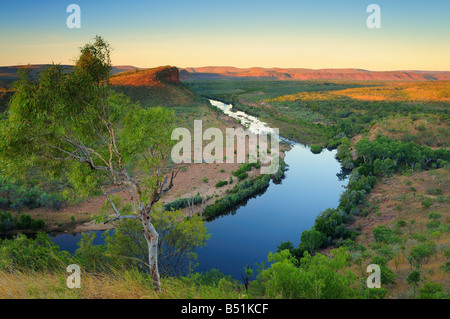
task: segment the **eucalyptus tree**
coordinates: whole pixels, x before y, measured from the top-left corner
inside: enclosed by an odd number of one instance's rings
[[[53,64],[41,73],[38,78],[30,78],[28,71],[24,70],[15,85],[16,90],[8,109],[0,123],[0,157],[2,174],[14,178],[19,178],[29,170],[37,168],[49,176],[65,180],[76,195],[87,197],[100,190],[104,192],[114,214],[104,220],[108,222],[124,219],[135,219],[141,222],[149,253],[149,268],[155,288],[160,291],[160,277],[158,269],[158,234],[152,222],[152,209],[162,196],[172,188],[177,171],[171,166],[169,157],[172,146],[171,134],[174,127],[173,113],[166,108],[144,108],[132,103],[126,97],[114,93],[109,84],[111,65],[110,55],[111,49],[107,42],[97,35],[94,42],[86,44],[81,50],[80,55],[73,68],[69,69]],[[117,207],[109,195],[116,190],[129,192],[130,204],[122,207]]]

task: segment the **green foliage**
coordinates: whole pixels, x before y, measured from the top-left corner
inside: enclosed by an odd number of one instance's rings
[[[431,207],[432,203],[431,199],[429,198],[425,198],[421,203],[422,206],[427,209]]]
[[[21,270],[45,271],[52,270],[64,270],[71,262],[71,260],[68,253],[59,251],[59,247],[50,241],[50,237],[44,233],[38,233],[35,239],[29,238],[22,234],[19,234],[12,239],[8,239],[0,241],[0,270],[10,270],[8,271]]]
[[[384,225],[382,225],[374,228],[372,231],[375,241],[378,242],[390,243],[392,236],[392,230],[388,228]]]
[[[192,280],[198,285],[217,286],[222,282],[225,280],[229,282],[233,283],[236,281],[230,276],[232,275],[225,275],[218,270],[218,269],[213,268],[203,273],[193,273],[188,275],[188,278]]]
[[[75,65],[76,69],[82,70],[91,77],[94,82],[99,83],[109,78],[112,66],[111,64],[110,55],[111,47],[102,37],[96,36],[94,43],[85,45],[80,49],[81,54]]]
[[[404,165],[413,169],[418,165],[424,169],[430,167],[432,163],[436,163],[436,167],[440,166],[442,161],[450,161],[450,151],[443,149],[433,150],[429,147],[423,146],[410,142],[394,141],[382,135],[371,142],[366,138],[359,140],[355,146],[358,155],[362,157],[365,163],[374,164],[375,173],[386,175],[395,172],[400,165]]]
[[[359,215],[361,211],[360,207],[364,207],[366,204],[366,194],[370,192],[375,184],[376,180],[375,176],[368,176],[361,174],[356,167],[351,173],[346,189],[340,196],[340,202],[337,209],[328,209],[323,212],[316,218],[314,227],[318,231],[325,235],[328,240],[328,244],[334,239],[340,239],[344,240],[355,236],[355,233],[349,230],[345,227],[345,223],[352,221],[354,215]]]
[[[246,173],[242,173],[238,175],[237,176],[238,180],[241,181],[247,178],[248,177],[248,173],[244,172]]]
[[[59,65],[53,65],[44,70],[37,80],[31,79],[25,70],[16,83],[16,92],[13,97],[6,118],[0,122],[0,163],[9,169],[0,172],[7,177],[18,179],[24,177],[29,169],[39,168],[45,175],[61,182],[68,182],[69,186],[66,191],[79,198],[85,198],[96,194],[102,184],[111,183],[113,178],[111,174],[122,177],[126,167],[132,167],[146,177],[140,181],[142,185],[141,201],[149,201],[156,186],[160,184],[164,176],[158,173],[166,164],[167,158],[174,143],[170,138],[173,130],[173,112],[163,108],[144,108],[132,103],[124,96],[113,92],[108,85],[111,62],[109,56],[110,46],[98,36],[93,44],[88,44],[82,48],[80,56],[74,68],[69,71]],[[126,173],[132,175],[132,170]]]
[[[384,245],[376,250],[376,251],[380,256],[384,257],[387,261],[391,260],[394,256],[394,252],[392,250],[388,245]]]
[[[5,232],[11,230],[15,228],[17,224],[17,220],[10,212],[2,213],[0,211],[0,233],[3,232]]]
[[[292,242],[288,241],[284,241],[286,242],[281,242],[277,247],[277,251],[275,252],[282,252],[280,251],[285,250],[287,249],[292,255],[292,251],[294,248]]]
[[[448,261],[446,262],[439,267],[443,270],[444,274],[447,274],[445,273],[450,272],[450,261]]]
[[[436,220],[441,218],[441,214],[437,212],[430,212],[428,216],[429,219]]]
[[[317,154],[321,153],[322,151],[322,147],[319,145],[312,145],[310,148],[312,153]]]
[[[111,270],[112,261],[113,260],[106,255],[106,249],[105,245],[95,245],[94,241],[96,237],[96,234],[92,232],[86,232],[82,233],[82,237],[78,243],[78,248],[75,252],[74,256],[80,266],[82,265],[84,271],[96,273],[105,273]]]
[[[351,148],[351,144],[350,140],[346,137],[339,139],[340,144],[337,148],[337,150],[336,157],[339,159],[342,165],[345,169],[353,169],[355,165],[353,161]]]
[[[56,209],[60,209],[64,200],[58,193],[48,193],[43,191],[39,185],[30,186],[5,180],[0,180],[0,209],[14,209],[20,212],[25,206],[31,209],[42,207]]]
[[[222,187],[228,184],[228,181],[220,181],[214,185],[218,188]]]
[[[195,217],[185,218],[180,210],[165,211],[159,207],[155,207],[152,217],[152,222],[159,235],[159,243],[158,256],[160,272],[164,275],[178,275],[186,273],[190,270],[192,262],[197,257],[194,253],[194,249],[205,245],[210,235],[207,231],[204,221],[199,217]],[[148,260],[148,252],[147,243],[142,233],[142,227],[138,221],[134,220],[123,220],[118,223],[113,234],[105,234],[106,249],[105,253],[113,258],[114,263],[120,265],[127,267],[136,267],[142,270],[148,270],[145,260]]]
[[[245,80],[238,79],[228,81],[218,80],[186,82],[186,85],[197,93],[206,96],[233,104],[233,108],[258,117],[269,123],[273,127],[278,127],[282,136],[304,144],[319,144],[334,148],[339,145],[339,139],[346,137],[350,138],[358,134],[366,132],[373,124],[397,115],[411,118],[411,120],[422,118],[426,114],[436,114],[446,120],[447,115],[448,102],[424,102],[421,96],[421,101],[385,100],[368,101],[344,95],[345,89],[349,88],[360,87],[369,95],[374,93],[372,86],[377,86],[376,94],[391,86],[386,86],[369,82],[346,82],[315,81]],[[436,135],[426,132],[420,132],[424,137],[414,136],[407,136],[406,142],[412,141],[430,143],[434,143],[438,146],[446,146],[448,133],[442,131]],[[350,156],[340,161],[351,169],[352,161]],[[344,90],[342,94],[332,94],[337,90]],[[271,107],[254,107],[263,104]],[[396,96],[400,92],[395,90]]]
[[[406,221],[404,220],[398,220],[396,225],[401,228],[401,227],[405,227],[406,225]]]
[[[408,257],[408,262],[409,260],[411,264],[414,264],[419,268],[422,264],[427,262],[430,257],[436,253],[436,245],[434,242],[430,241],[431,242],[426,242],[410,249]]]
[[[26,214],[21,214],[18,220],[9,212],[2,213],[0,211],[0,233],[5,232],[16,229],[21,230],[29,230],[36,231],[45,229],[45,223],[43,219],[34,220],[30,215]]]
[[[414,290],[414,294],[415,294],[415,290],[416,288],[419,284],[421,278],[420,273],[419,271],[415,270],[414,270],[407,276],[406,280],[409,285],[413,286]]]
[[[311,255],[315,253],[319,248],[324,246],[327,242],[327,238],[325,235],[318,231],[313,227],[311,230],[305,230],[302,232],[300,240],[301,240],[301,244],[305,247],[305,249],[309,251]]]
[[[390,292],[387,288],[378,288],[374,289],[367,289],[367,298],[370,299],[385,299],[389,296]]]
[[[242,182],[236,185],[227,196],[217,200],[214,204],[208,205],[205,208],[203,214],[208,220],[235,206],[244,200],[247,199],[268,187],[270,180],[270,175],[260,175],[252,179]]]
[[[447,299],[450,297],[449,294],[445,294],[441,283],[428,282],[423,285],[423,287],[419,288],[419,292],[417,298],[420,299]]]
[[[356,296],[358,292],[354,287],[356,283],[356,276],[350,271],[346,269],[350,256],[348,252],[342,248],[331,251],[329,257],[319,254],[312,257],[308,252],[299,260],[300,267],[295,266],[297,262],[287,249],[274,254],[270,253],[267,260],[271,263],[271,267],[260,271],[255,281],[252,282],[249,292],[256,297],[264,296],[268,298],[280,298],[285,299],[289,298],[314,299],[332,299],[351,298]]]
[[[164,205],[164,209],[168,211],[173,210],[178,210],[189,206],[191,203],[195,205],[202,203],[203,198],[200,195],[196,195],[196,196],[188,198],[180,198],[173,201]]]
[[[372,259],[372,264],[376,264],[380,266],[381,279],[381,283],[385,285],[395,283],[395,277],[396,277],[392,270],[387,266],[388,259],[386,257],[382,256],[374,256]]]
[[[248,173],[247,172],[252,170],[254,168],[258,168],[260,167],[260,163],[258,162],[256,163],[245,163],[241,164],[239,168],[235,171],[232,171],[232,175],[239,178],[239,176],[243,176],[244,177],[239,180],[245,179],[248,175]]]
[[[18,229],[23,229],[40,230],[44,229],[45,225],[44,220],[40,219],[36,220],[33,220],[30,215],[26,214],[21,214],[17,226]]]

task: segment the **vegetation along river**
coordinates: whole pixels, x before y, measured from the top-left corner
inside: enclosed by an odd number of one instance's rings
[[[319,154],[313,154],[308,147],[297,143],[292,143],[292,148],[286,152],[285,162],[289,166],[285,177],[278,185],[271,181],[269,187],[265,191],[223,215],[206,223],[211,236],[206,246],[197,249],[199,266],[194,271],[205,272],[213,268],[219,269],[223,273],[240,280],[246,266],[266,261],[269,252],[275,252],[279,244],[284,241],[290,241],[297,247],[302,231],[313,227],[316,216],[325,209],[337,207],[343,188],[347,183],[347,179],[342,180],[337,175],[341,170],[341,166],[335,157],[336,152],[325,149]],[[267,125],[256,118],[239,111],[234,113],[231,106],[218,101],[211,100],[211,104],[219,108],[229,116],[238,119],[252,131],[271,131]],[[81,234],[61,234],[51,238],[59,247],[72,253],[77,247]],[[97,231],[97,237],[95,243],[102,243],[101,231]]]

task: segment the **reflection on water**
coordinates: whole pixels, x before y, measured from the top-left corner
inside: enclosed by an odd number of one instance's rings
[[[78,247],[78,245],[77,244],[82,237],[82,233],[75,233],[71,234],[51,234],[51,240],[60,247],[60,249],[68,251],[73,254]],[[94,240],[94,244],[98,245],[100,244],[104,244],[104,239],[102,236],[104,232],[105,231],[90,231],[96,234],[96,238]]]
[[[206,247],[197,249],[199,260],[198,271],[206,271],[211,268],[217,268],[226,274],[231,274],[235,279],[240,279],[246,265],[267,260],[268,253],[276,250],[277,245],[284,241],[291,241],[294,245],[298,245],[301,232],[312,227],[316,217],[321,211],[338,205],[340,194],[348,180],[340,180],[336,175],[340,170],[340,166],[335,157],[335,151],[324,150],[319,154],[314,154],[305,146],[295,144],[291,150],[287,152],[285,160],[289,166],[289,170],[281,184],[276,185],[272,181],[265,192],[256,198],[249,199],[245,205],[238,207],[233,215],[224,215],[208,223],[207,226],[212,235]]]
[[[232,111],[232,105],[213,100],[209,100],[212,105],[220,109],[227,115],[240,121],[240,123],[246,127],[251,133],[258,134],[262,133],[273,134],[274,130],[265,123],[261,121],[257,118],[253,116],[247,114],[241,111],[236,112]]]
[[[271,181],[269,187],[255,198],[251,198],[229,213],[207,223],[209,230],[212,234],[207,246],[197,249],[199,265],[197,271],[206,271],[212,268],[217,268],[239,280],[247,264],[259,263],[267,260],[268,253],[276,250],[277,245],[284,241],[291,241],[294,245],[298,245],[301,232],[312,227],[316,217],[321,211],[338,205],[340,195],[347,182],[347,172],[343,171],[335,157],[336,151],[323,150],[320,154],[313,154],[308,147],[291,142],[291,149],[286,154],[285,161],[288,165],[289,169],[282,183],[276,184]],[[238,119],[253,133],[269,133],[274,132],[267,124],[254,117],[239,111],[233,113],[232,105],[210,100],[211,104],[219,108],[231,117]]]
[[[216,268],[228,275],[240,280],[246,265],[267,261],[267,256],[270,251],[275,251],[278,245],[284,241],[290,241],[296,246],[299,242],[300,236],[303,230],[312,228],[317,215],[324,210],[338,205],[340,195],[347,182],[347,175],[335,157],[336,151],[323,150],[320,154],[313,154],[308,147],[293,142],[292,149],[286,153],[285,162],[290,166],[282,183],[276,184],[271,181],[269,186],[266,190],[220,216],[205,223],[211,235],[206,247],[197,249],[199,266],[196,271],[204,272],[212,268]],[[241,112],[232,112],[232,106],[216,101],[210,102],[230,116],[239,119],[253,132],[271,132],[267,125],[256,118]],[[62,234],[51,239],[63,249],[73,252],[77,247],[81,234],[73,235]],[[97,236],[96,243],[103,243],[102,231],[96,231]]]

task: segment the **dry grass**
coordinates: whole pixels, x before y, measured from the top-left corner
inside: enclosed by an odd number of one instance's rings
[[[372,231],[376,226],[385,225],[394,230],[398,220],[405,220],[407,226],[400,228],[399,236],[405,239],[404,243],[398,245],[406,248],[387,264],[392,269],[396,275],[395,284],[388,286],[392,298],[405,298],[411,295],[412,288],[406,283],[406,278],[413,269],[406,258],[411,248],[420,244],[412,235],[417,234],[427,234],[431,238],[427,224],[431,221],[428,216],[430,212],[437,212],[441,214],[440,222],[448,225],[450,218],[450,203],[449,199],[450,189],[450,171],[447,167],[435,170],[419,172],[410,175],[398,175],[378,181],[368,198],[369,202],[377,207],[376,211],[372,211],[367,217],[356,216],[353,226],[359,228],[361,234],[356,241],[368,248],[374,241]],[[433,239],[437,246],[437,254],[431,257],[420,269],[422,280],[421,285],[426,282],[436,282],[441,283],[446,291],[450,291],[450,283],[449,274],[445,275],[440,267],[447,260],[443,253],[450,248],[450,234],[443,232],[439,239]],[[422,201],[427,198],[431,200],[431,205],[428,209],[422,205]],[[441,190],[442,195],[430,194],[430,190]],[[411,220],[415,220],[415,224],[411,226]]]
[[[450,146],[450,127],[448,121],[439,118],[438,116],[429,114],[431,115],[422,115],[420,119],[414,120],[410,117],[402,116],[398,116],[386,119],[373,125],[368,132],[362,135],[358,135],[352,138],[352,143],[353,145],[361,139],[361,138],[366,137],[370,140],[374,140],[380,135],[386,136],[394,140],[402,140],[407,135],[413,137],[413,141],[417,144],[429,146],[433,149],[444,147],[447,148]]]
[[[69,273],[62,272],[58,273],[16,272],[8,272],[0,271],[0,299],[181,299],[236,298],[244,298],[236,288],[227,282],[223,284],[205,286],[197,285],[191,280],[174,278],[162,278],[162,291],[158,294],[154,289],[149,278],[135,271],[125,271],[115,271],[110,274],[91,274],[81,273],[81,288],[68,289],[66,282]]]
[[[278,101],[313,100],[328,100],[340,97],[343,97],[367,101],[421,101],[450,102],[450,81],[425,81],[423,82],[407,82],[403,83],[395,82],[386,82],[382,85],[376,86],[357,88],[352,88],[326,92],[304,92],[292,95],[287,95],[276,98],[272,100],[268,100],[265,102]]]

